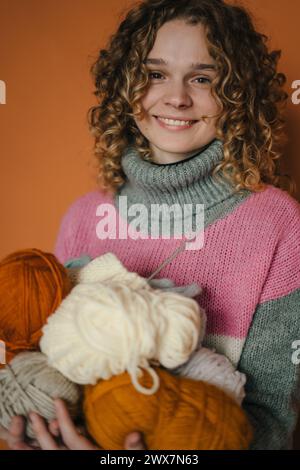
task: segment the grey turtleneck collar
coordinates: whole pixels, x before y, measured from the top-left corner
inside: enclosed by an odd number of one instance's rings
[[[245,190],[237,195],[233,185],[219,172],[217,176],[212,176],[212,171],[223,158],[223,143],[216,138],[202,150],[185,160],[169,164],[158,164],[143,159],[135,148],[131,146],[126,149],[122,158],[122,167],[126,177],[125,183],[120,187],[115,196],[115,203],[119,208],[119,196],[127,196],[127,202],[128,208],[134,204],[143,204],[149,211],[152,204],[166,204],[170,206],[174,204],[204,204],[205,226],[232,210],[240,201],[251,193]]]

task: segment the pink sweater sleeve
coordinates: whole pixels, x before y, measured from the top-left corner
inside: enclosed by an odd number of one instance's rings
[[[96,238],[96,211],[99,204],[112,200],[104,197],[102,193],[98,190],[91,191],[81,196],[72,203],[62,218],[54,249],[54,253],[60,262],[64,264],[68,259],[79,257],[86,255],[92,255],[89,252],[94,243],[98,241]]]
[[[77,200],[69,208],[64,215],[61,221],[59,229],[57,238],[55,243],[54,254],[62,264],[66,261],[72,257],[73,246],[78,230],[78,213]]]

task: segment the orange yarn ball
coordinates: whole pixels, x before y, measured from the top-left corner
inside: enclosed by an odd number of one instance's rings
[[[119,450],[124,449],[124,441],[127,434],[134,431],[141,431],[144,435],[145,442],[148,449],[153,450],[240,450],[249,448],[252,437],[252,429],[244,412],[238,404],[221,390],[210,384],[172,375],[168,372],[160,368],[155,368],[160,378],[160,387],[154,395],[145,395],[136,391],[127,372],[107,380],[102,380],[93,386],[89,385],[85,387],[84,412],[88,431],[101,448],[108,450]],[[143,386],[151,387],[151,379],[145,371],[139,381]]]
[[[65,268],[56,258],[53,254],[36,249],[28,249],[15,252],[4,258],[0,263],[0,340],[4,341],[6,349],[6,362],[8,362],[18,353],[25,350],[38,350],[39,341],[41,336],[41,329],[46,322],[48,316],[55,311],[63,299],[70,291],[72,287]]]

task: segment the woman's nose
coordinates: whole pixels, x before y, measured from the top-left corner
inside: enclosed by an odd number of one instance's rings
[[[175,84],[170,84],[166,93],[164,97],[164,104],[168,105],[169,104],[177,108],[180,107],[187,107],[191,105],[192,104],[192,100],[185,85],[182,83],[177,83]]]

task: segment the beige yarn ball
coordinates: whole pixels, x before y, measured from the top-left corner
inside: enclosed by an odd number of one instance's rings
[[[150,361],[155,360],[166,367],[176,367],[186,362],[197,346],[202,325],[202,311],[196,301],[175,293],[156,290],[147,285],[143,288],[135,290],[123,282],[111,281],[110,285],[100,282],[90,282],[78,284],[64,300],[55,312],[48,319],[42,330],[43,334],[40,343],[41,351],[47,355],[50,364],[75,383],[82,384],[94,384],[101,379],[107,379],[128,371],[137,390],[145,394],[155,393],[159,385],[158,376],[150,366]],[[141,374],[140,368],[146,369],[153,378],[153,385],[150,390],[140,386],[138,379]]]
[[[63,376],[60,372],[48,365],[47,358],[45,355],[39,352],[25,352],[19,354],[8,364],[0,372],[0,424],[4,427],[8,429],[13,416],[20,415],[27,417],[30,411],[35,411],[49,422],[56,417],[54,402],[54,398],[60,398],[64,400],[72,417],[75,418],[79,415],[81,396],[81,391],[79,387]],[[26,435],[30,438],[34,438],[35,436],[28,419],[26,425]]]

